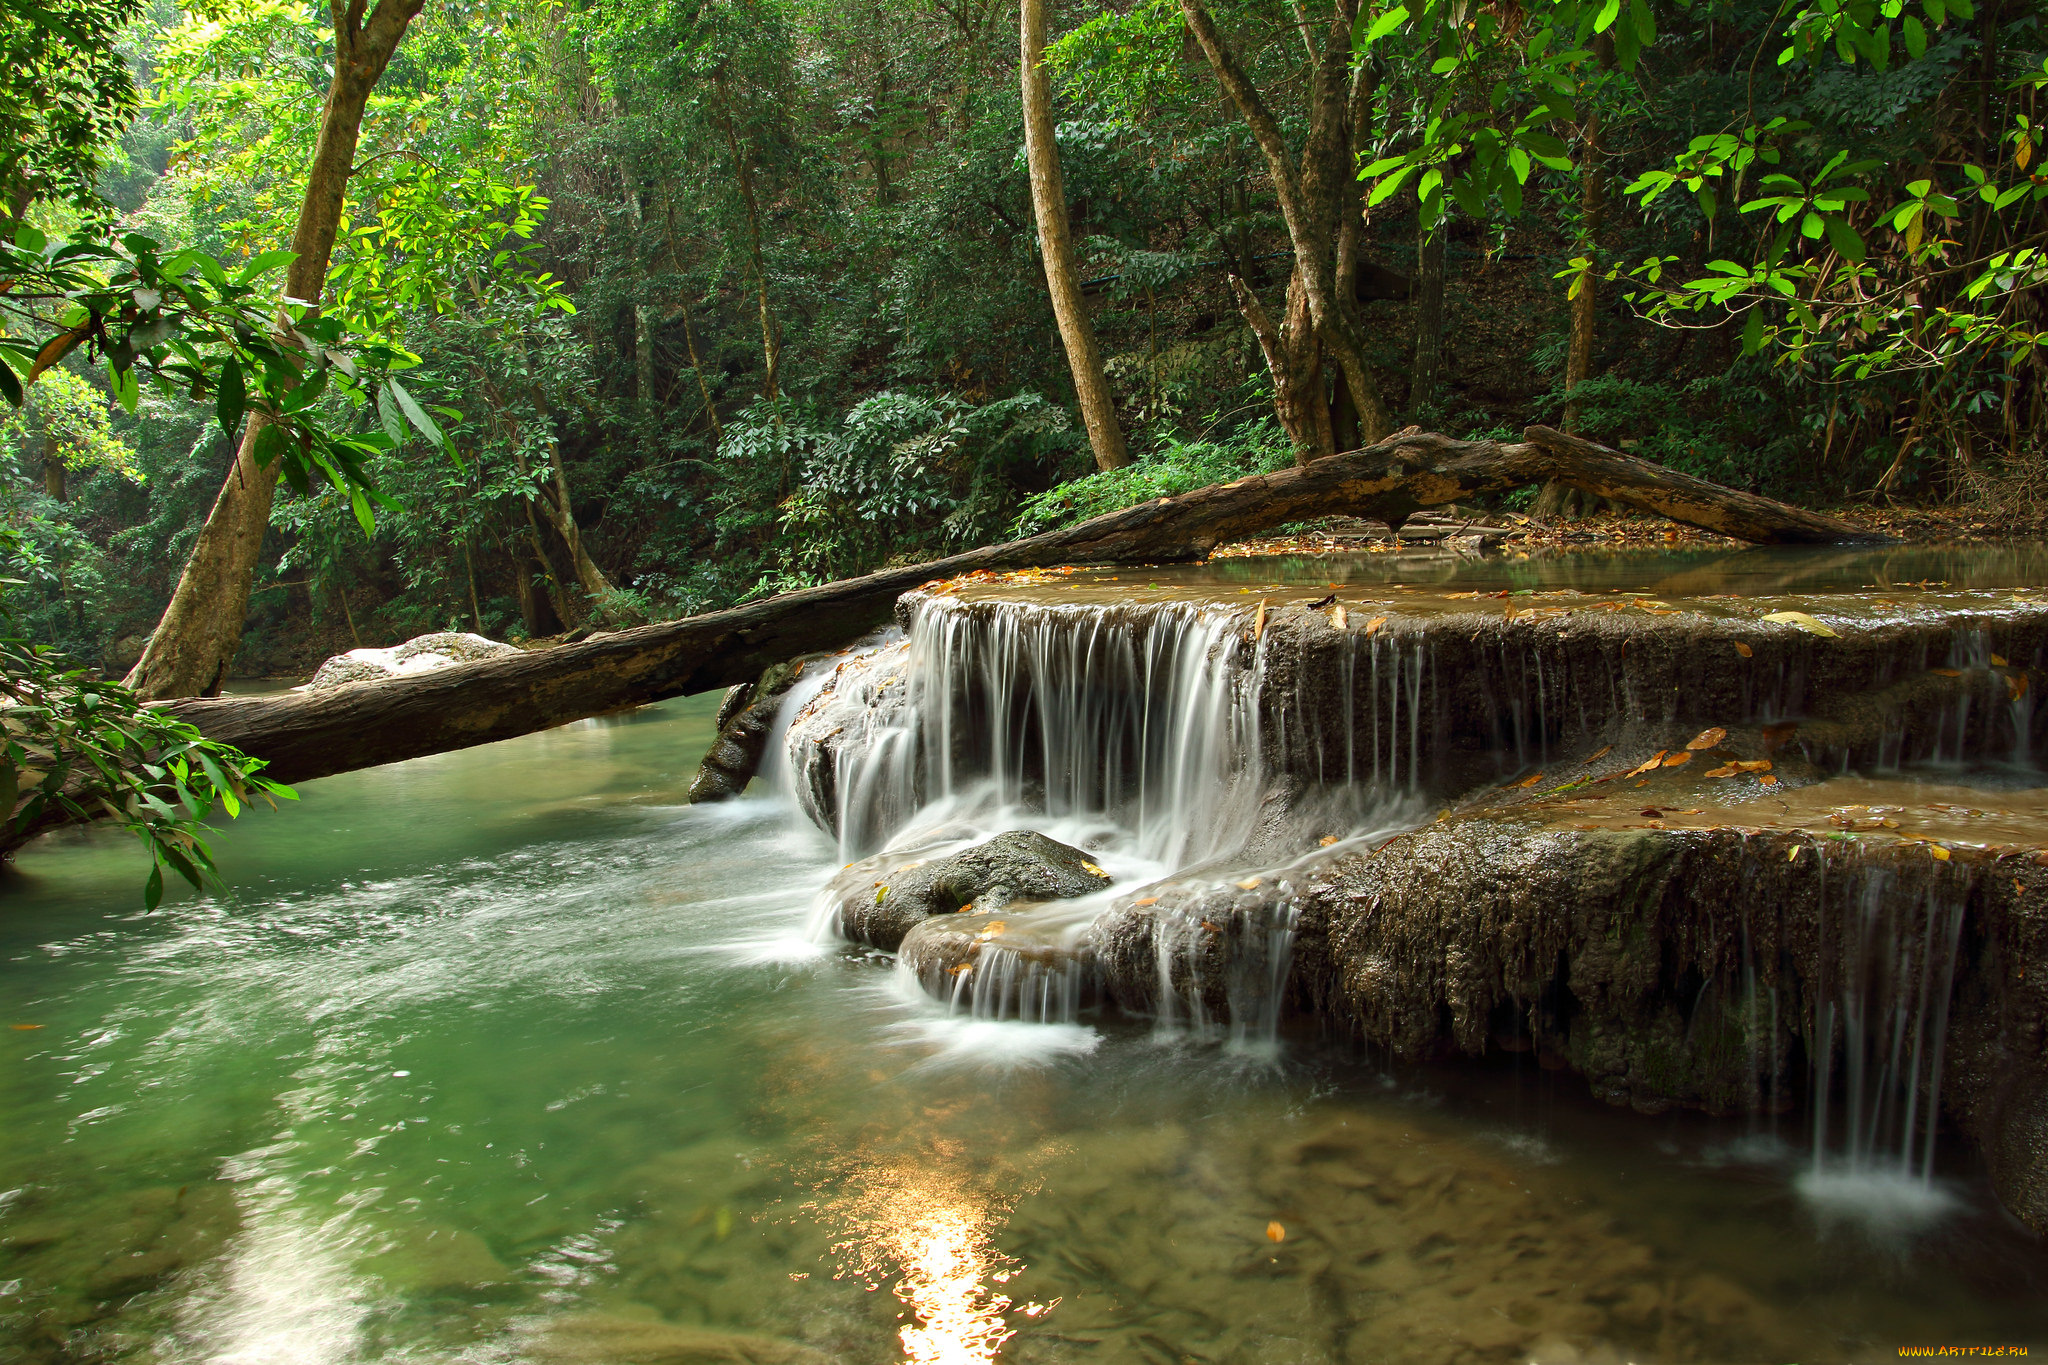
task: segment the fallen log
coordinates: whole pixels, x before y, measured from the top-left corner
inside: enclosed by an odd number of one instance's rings
[[[1375,446],[1118,510],[1076,525],[918,565],[896,567],[699,616],[621,631],[515,657],[484,660],[408,677],[350,684],[315,693],[180,700],[166,705],[209,736],[269,761],[271,777],[288,783],[505,739],[619,709],[750,681],[770,666],[802,655],[840,649],[886,619],[897,597],[920,584],[965,573],[1078,563],[1125,564],[1201,560],[1215,547],[1286,523],[1330,515],[1358,515],[1401,526],[1415,511],[1557,478],[1589,480],[1588,489],[1618,499],[1628,491],[1677,521],[1776,544],[1796,525],[1817,532],[1824,518],[1697,480],[1570,438],[1520,443],[1466,442],[1409,430]],[[1837,540],[1863,535],[1846,523],[1835,523]]]
[[[1841,519],[1738,491],[1540,425],[1527,428],[1523,438],[1551,461],[1550,478],[1635,509],[1757,544],[1831,544],[1884,543],[1890,538],[1864,530]]]

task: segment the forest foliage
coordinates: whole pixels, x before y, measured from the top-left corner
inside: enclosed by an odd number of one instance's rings
[[[272,0],[5,0],[0,5],[0,274],[3,497],[20,565],[11,602],[21,637],[123,670],[157,620],[253,409],[275,418],[261,457],[285,462],[239,667],[300,669],[329,651],[453,627],[514,639],[692,612],[989,540],[1296,459],[1316,429],[1341,442],[1363,406],[1312,329],[1286,333],[1309,248],[1337,262],[1338,307],[1391,418],[1472,437],[1553,421],[1694,473],[1799,501],[1990,499],[2031,510],[2048,491],[2041,307],[2048,219],[2038,141],[2048,57],[2038,7],[2015,0],[1412,0],[1402,3],[1147,0],[1054,7],[1051,53],[1062,172],[1094,321],[1135,465],[1094,475],[1047,297],[1022,150],[1016,8],[981,0],[427,0],[370,99],[324,298],[278,302],[333,49],[327,8]],[[1287,201],[1334,194],[1322,238]]]

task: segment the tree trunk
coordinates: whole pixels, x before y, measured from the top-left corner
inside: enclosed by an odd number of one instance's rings
[[[169,605],[126,683],[145,699],[217,694],[240,644],[255,572],[274,497],[281,462],[260,465],[254,455],[256,440],[267,423],[262,413],[250,411],[231,470],[193,546]],[[321,128],[292,242],[295,258],[287,271],[286,297],[316,304],[321,300],[367,99],[424,0],[379,0],[366,21],[359,23],[360,7],[331,0],[336,52]]]
[[[1586,264],[1571,284],[1563,427],[1568,434],[1581,435],[1581,407],[1571,394],[1591,375],[1597,323],[1598,239],[1604,218],[1606,175],[1601,153],[1601,120],[1597,105],[1589,109],[1582,132],[1580,249]],[[1554,481],[1543,489],[1531,511],[1544,518],[1582,513],[1593,509],[1582,491]],[[1613,63],[1612,38],[1602,33],[1595,41],[1595,52],[1603,68]]]
[[[1414,289],[1415,309],[1415,332],[1411,387],[1408,403],[1411,418],[1418,416],[1434,397],[1439,381],[1442,360],[1445,229],[1441,224],[1433,231],[1422,225],[1418,214],[1418,266]]]
[[[1313,65],[1308,136],[1297,168],[1275,116],[1220,34],[1200,0],[1180,0],[1186,22],[1265,157],[1289,236],[1303,297],[1326,360],[1333,364],[1352,394],[1366,440],[1381,441],[1395,426],[1364,360],[1362,331],[1355,316],[1355,299],[1338,290],[1338,247],[1359,194],[1350,129],[1355,80],[1351,78],[1352,32],[1358,0],[1336,0],[1320,55]]]
[[[66,473],[57,439],[53,436],[45,438],[44,461],[45,493],[55,501],[64,502],[66,495]]]
[[[779,342],[769,299],[759,211],[750,162],[743,153],[732,118],[728,86],[722,71],[715,79],[721,123],[733,161],[747,222],[750,260],[755,279],[764,358],[763,395],[772,402],[779,398]]]
[[[1200,560],[1220,543],[1244,538],[1285,522],[1333,514],[1363,515],[1398,525],[1418,509],[1516,488],[1556,475],[1593,491],[1694,525],[1767,543],[1838,543],[1877,539],[1851,524],[1725,488],[1537,426],[1523,443],[1462,442],[1427,433],[1406,433],[1366,449],[1138,505],[1019,541],[778,596],[725,611],[613,633],[542,651],[310,693],[181,701],[170,710],[208,735],[271,762],[270,775],[286,783],[498,740],[625,707],[749,682],[774,663],[842,647],[885,618],[900,594],[932,580],[978,571],[1078,563],[1137,564]]]
[[[1131,463],[1105,375],[1075,263],[1052,118],[1049,81],[1043,65],[1046,27],[1045,0],[1020,0],[1020,62],[1025,148],[1042,257],[1051,301],[1098,469],[1109,470]]]

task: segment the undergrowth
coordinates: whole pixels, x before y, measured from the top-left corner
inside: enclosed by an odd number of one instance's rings
[[[1281,468],[1293,462],[1292,449],[1276,421],[1269,417],[1243,424],[1219,441],[1183,441],[1169,436],[1126,467],[1093,473],[1057,485],[1023,503],[1013,527],[1014,535],[1023,536],[1071,524],[1158,497],[1177,495],[1207,486]]]

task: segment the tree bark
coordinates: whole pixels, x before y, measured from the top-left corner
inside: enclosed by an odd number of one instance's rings
[[[268,419],[253,410],[248,416],[232,468],[198,536],[169,603],[143,655],[125,681],[144,699],[217,694],[240,644],[254,576],[279,477],[280,461],[261,466],[253,452]],[[365,0],[329,0],[337,50],[320,132],[292,242],[296,255],[287,272],[286,298],[317,305],[321,299],[368,97],[424,0],[379,0],[365,21],[362,11]]]
[[[1879,539],[1845,522],[1727,489],[1537,426],[1523,443],[1464,442],[1426,433],[1405,433],[1366,449],[1130,507],[1073,526],[926,564],[892,568],[710,614],[602,635],[543,651],[311,693],[180,701],[169,708],[206,734],[271,762],[270,776],[291,782],[504,739],[625,707],[747,682],[780,661],[839,648],[885,619],[898,595],[926,582],[970,572],[1087,562],[1121,564],[1200,560],[1216,546],[1290,521],[1335,514],[1363,515],[1398,526],[1417,510],[1520,487],[1555,475],[1601,494],[1696,525],[1766,543],[1836,543]]]
[[[1365,440],[1379,442],[1395,424],[1364,361],[1362,332],[1355,315],[1355,299],[1338,289],[1338,247],[1358,195],[1351,134],[1353,96],[1358,84],[1351,71],[1353,26],[1358,0],[1336,0],[1321,51],[1313,64],[1308,135],[1297,165],[1278,123],[1255,84],[1241,66],[1200,0],[1180,0],[1186,23],[1264,154],[1290,239],[1301,296],[1323,351],[1351,392]]]
[[[715,79],[722,128],[729,147],[747,221],[750,261],[755,278],[764,357],[763,394],[772,402],[779,398],[779,341],[769,299],[759,209],[749,160],[743,153],[732,117],[728,85],[721,71]]]
[[[1415,286],[1415,332],[1411,387],[1408,404],[1410,416],[1415,418],[1433,398],[1438,385],[1442,362],[1445,229],[1441,224],[1434,232],[1422,223],[1418,214],[1418,265]]]
[[[1575,279],[1571,290],[1563,420],[1564,431],[1574,436],[1581,435],[1581,405],[1571,395],[1591,374],[1597,322],[1598,238],[1604,218],[1606,178],[1601,145],[1601,117],[1596,103],[1589,109],[1582,130],[1580,248],[1587,263]],[[1554,480],[1543,489],[1531,511],[1543,519],[1591,510],[1582,492]],[[1603,69],[1613,62],[1612,38],[1603,32],[1595,41],[1595,52]]]
[[[1052,116],[1049,82],[1043,63],[1046,25],[1045,0],[1020,0],[1020,72],[1026,157],[1048,291],[1098,469],[1109,470],[1132,462],[1116,414],[1076,267]]]

